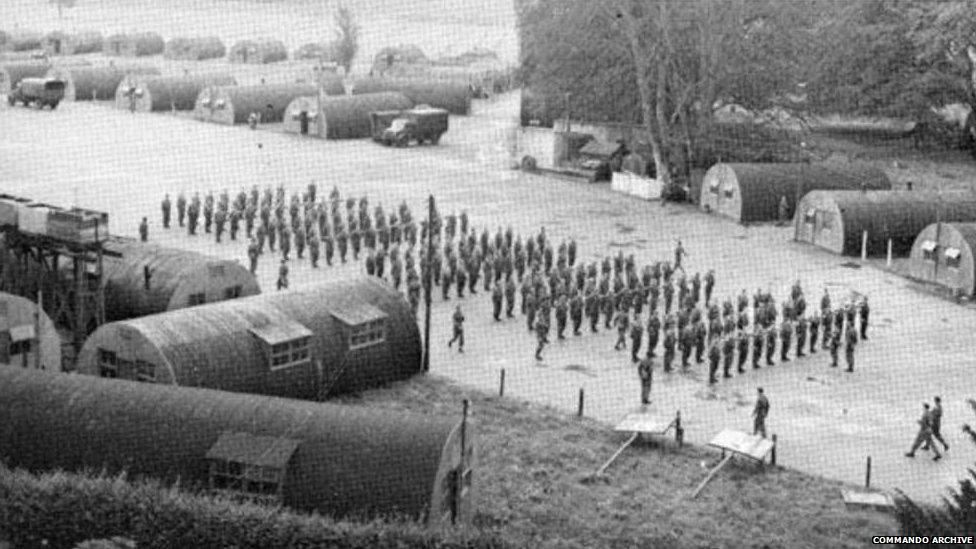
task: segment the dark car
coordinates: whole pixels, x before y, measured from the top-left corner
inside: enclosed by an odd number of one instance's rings
[[[33,102],[39,109],[49,105],[53,111],[65,95],[65,82],[56,79],[38,78],[24,78],[18,82],[8,95],[8,102],[12,107],[20,100],[26,107]]]

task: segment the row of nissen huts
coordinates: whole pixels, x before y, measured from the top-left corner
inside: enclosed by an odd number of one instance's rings
[[[105,323],[92,333],[78,357],[75,374],[60,373],[60,340],[51,321],[33,300],[0,293],[0,376],[0,455],[8,464],[33,469],[100,469],[179,482],[184,486],[333,515],[370,516],[402,514],[435,524],[464,518],[470,491],[474,436],[466,422],[450,419],[371,411],[317,402],[328,397],[411,377],[421,370],[420,334],[410,306],[398,291],[374,277],[335,282],[305,290],[262,295],[253,275],[237,263],[106,235],[107,227],[94,237],[104,248]],[[43,213],[56,208],[5,195],[0,198],[0,223],[6,236],[13,230],[24,238],[3,239],[0,263],[11,261],[11,241],[21,245],[30,237],[69,240],[70,235],[44,230]]]
[[[908,270],[913,277],[943,285],[969,296],[976,294],[976,264],[976,193],[894,190],[886,174],[877,168],[855,164],[720,164],[712,167],[704,176],[699,201],[702,209],[745,223],[771,221],[781,217],[785,210],[794,225],[795,240],[813,244],[839,254],[877,256],[889,253],[894,257],[909,257]]]

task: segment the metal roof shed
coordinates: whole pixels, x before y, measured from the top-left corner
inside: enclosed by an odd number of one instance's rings
[[[130,75],[121,82],[115,92],[116,107],[122,109],[131,109],[141,112],[180,110],[193,110],[198,96],[207,86],[237,85],[236,79],[228,74],[194,74],[181,76],[158,76]]]
[[[944,286],[969,297],[976,295],[976,223],[933,223],[922,230],[913,243],[910,256],[909,271],[913,277]]]
[[[200,120],[226,124],[245,124],[250,114],[255,111],[260,117],[261,123],[282,123],[287,106],[298,97],[317,95],[318,85],[293,83],[291,84],[268,84],[245,86],[208,87],[201,91],[197,98],[194,110],[194,117]],[[341,81],[337,76],[334,80],[341,86]]]
[[[169,248],[114,236],[104,243],[104,250],[122,257],[105,256],[104,260],[105,300],[106,321],[114,321],[133,318],[222,300],[255,295],[261,292],[256,279],[245,267],[234,261],[225,260],[181,249]],[[148,283],[145,277],[147,267],[150,275]]]
[[[381,92],[351,96],[321,97],[299,97],[290,104],[285,114],[284,122],[286,131],[302,134],[303,127],[301,118],[303,111],[308,119],[308,133],[314,135],[331,139],[353,139],[370,137],[371,131],[370,112],[409,109],[414,105],[405,95],[395,92]]]
[[[0,367],[9,366],[32,368],[38,367],[45,370],[58,371],[62,369],[60,337],[50,317],[31,300],[11,294],[0,292]]]
[[[79,355],[77,368],[80,373],[240,392],[308,399],[324,399],[333,394],[357,391],[415,375],[421,368],[421,338],[412,310],[399,292],[373,276],[351,280],[337,281],[301,291],[277,292],[102,325],[89,337]]]
[[[863,233],[868,233],[867,254],[882,255],[886,253],[888,239],[892,241],[893,256],[907,256],[918,234],[927,226],[940,220],[944,222],[976,222],[976,194],[955,192],[947,193],[908,191],[814,191],[807,194],[801,201],[794,219],[795,237],[797,241],[812,243],[839,254],[857,256],[861,251]]]
[[[54,67],[46,75],[50,78],[56,78],[65,82],[65,100],[109,100],[113,98],[120,84],[127,75],[159,75],[159,69],[153,66],[105,66],[101,67],[87,66],[75,66],[71,67]]]
[[[374,517],[399,513],[435,525],[450,517],[453,508],[461,509],[460,521],[469,506],[474,427],[469,423],[464,426],[465,464],[461,475],[461,422],[453,419],[391,411],[368,410],[358,407],[176,387],[0,367],[0,454],[9,465],[35,471],[56,470],[105,470],[114,475],[125,470],[130,478],[151,477],[167,483],[179,481],[181,487],[234,494],[303,511],[315,511],[326,515]],[[452,487],[459,476],[466,490],[455,492]]]
[[[721,163],[713,166],[706,172],[701,189],[700,207],[704,210],[731,218],[742,223],[772,221],[778,218],[781,199],[786,197],[791,217],[801,197],[814,190],[891,190],[891,184],[886,174],[879,169],[864,165],[840,165],[793,163],[745,164]]]

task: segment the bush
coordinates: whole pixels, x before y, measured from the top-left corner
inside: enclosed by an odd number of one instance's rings
[[[502,548],[510,545],[494,536],[459,531],[437,531],[416,523],[395,520],[360,523],[334,520],[312,515],[300,515],[285,510],[183,492],[153,483],[129,483],[122,477],[91,476],[57,472],[36,476],[21,470],[12,471],[0,465],[0,520],[6,540],[16,547],[41,547],[72,549],[82,543],[121,537],[134,541],[139,549],[159,547],[227,547],[263,549],[281,547],[378,548]]]

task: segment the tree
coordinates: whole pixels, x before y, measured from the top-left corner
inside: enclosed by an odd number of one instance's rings
[[[342,66],[348,74],[359,48],[359,37],[360,29],[351,11],[343,4],[339,4],[335,13],[335,31],[336,37],[333,43],[333,50],[338,64]]]
[[[76,0],[49,0],[51,3],[56,4],[58,11],[59,18],[63,18],[63,10],[66,8],[71,8],[75,6]]]
[[[941,507],[935,507],[918,505],[902,493],[896,502],[896,511],[902,535],[929,536],[943,535],[947,532],[971,533],[976,532],[976,470],[969,469],[970,478],[959,481],[959,490],[949,490],[949,498],[944,498]],[[966,423],[962,429],[972,444],[976,445],[976,431]],[[969,399],[968,403],[976,416],[976,400]],[[959,547],[972,546],[959,544]]]

